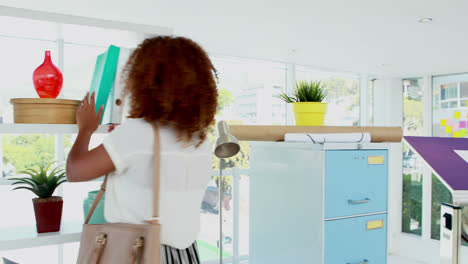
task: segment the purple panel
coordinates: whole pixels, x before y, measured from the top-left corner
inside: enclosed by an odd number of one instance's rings
[[[460,124],[460,128],[467,128],[467,121],[461,121]]]
[[[453,190],[468,190],[468,163],[463,160],[454,150],[468,150],[468,138],[450,138],[428,137],[404,137],[405,139],[413,148]]]

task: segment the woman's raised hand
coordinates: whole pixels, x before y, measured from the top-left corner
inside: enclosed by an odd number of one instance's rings
[[[87,133],[91,134],[96,131],[101,121],[103,112],[103,106],[100,107],[98,113],[96,113],[95,102],[95,92],[93,92],[91,96],[91,100],[89,100],[89,93],[87,93],[76,113],[76,118],[80,134],[81,133]]]

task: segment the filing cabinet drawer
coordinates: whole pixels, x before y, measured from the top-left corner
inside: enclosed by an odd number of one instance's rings
[[[369,216],[359,217],[328,221],[325,222],[325,264],[385,264],[387,261],[387,241],[386,234],[387,214],[380,214]]]
[[[388,159],[386,150],[332,150],[326,151],[325,158],[325,219],[378,212],[382,212],[387,210],[387,187]]]

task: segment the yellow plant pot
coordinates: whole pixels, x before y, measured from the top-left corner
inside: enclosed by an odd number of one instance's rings
[[[293,103],[293,111],[295,115],[296,125],[299,126],[324,126],[324,117],[326,113],[327,107],[327,103],[313,102],[299,102],[297,103]]]

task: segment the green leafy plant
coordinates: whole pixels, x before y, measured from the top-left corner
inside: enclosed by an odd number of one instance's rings
[[[18,173],[29,175],[31,177],[17,178],[10,178],[9,180],[15,181],[11,185],[19,185],[21,184],[25,186],[18,186],[12,190],[25,189],[29,190],[35,194],[40,198],[46,199],[51,197],[58,186],[65,182],[66,182],[65,170],[59,166],[51,169],[51,165],[55,163],[54,161],[46,166],[39,165],[39,170],[37,170],[30,168]]]
[[[304,81],[296,82],[296,89],[293,96],[290,96],[284,92],[280,94],[280,99],[287,103],[306,102],[322,102],[326,98],[327,94],[326,90],[322,86],[320,81],[309,81],[311,82]]]

